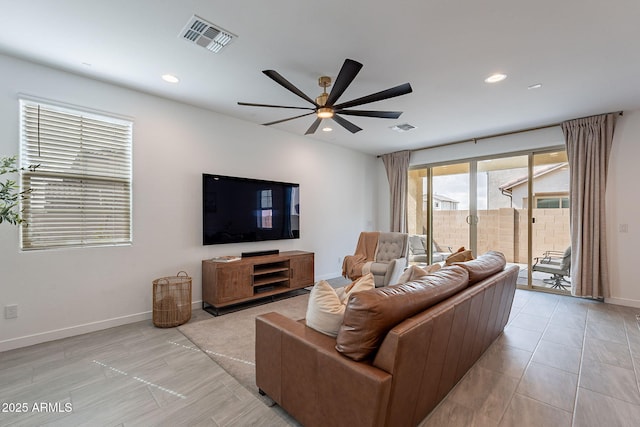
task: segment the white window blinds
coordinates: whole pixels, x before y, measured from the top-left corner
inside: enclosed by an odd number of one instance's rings
[[[21,100],[21,165],[24,169],[21,174],[22,189],[32,189],[30,196],[22,201],[22,216],[25,221],[21,229],[21,246],[23,250],[131,244],[131,164],[132,122],[46,105],[28,100]],[[26,169],[30,165],[40,165],[34,170]]]

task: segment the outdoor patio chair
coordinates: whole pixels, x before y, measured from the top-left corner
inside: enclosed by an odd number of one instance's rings
[[[427,240],[425,235],[416,235],[409,235],[409,262],[416,263],[427,263],[426,240]],[[444,261],[452,252],[451,247],[446,248],[449,250],[443,250],[434,240],[432,243],[432,254],[434,263]]]
[[[550,284],[552,288],[566,290],[570,283],[565,277],[570,277],[571,259],[571,247],[568,247],[564,252],[556,251],[546,251],[541,258],[536,256],[534,265],[532,267],[532,271],[538,271],[551,274],[552,278],[544,279],[543,282]]]

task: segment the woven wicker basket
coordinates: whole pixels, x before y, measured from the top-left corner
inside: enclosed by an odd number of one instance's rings
[[[192,280],[185,271],[181,271],[175,276],[159,278],[153,281],[153,324],[158,327],[176,327],[189,321],[191,317],[191,290]]]

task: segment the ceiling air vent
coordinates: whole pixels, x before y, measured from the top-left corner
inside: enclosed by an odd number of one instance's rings
[[[416,128],[413,126],[407,123],[402,123],[404,124],[401,124],[390,127],[391,130],[398,132],[405,132]]]
[[[193,15],[181,32],[179,37],[205,48],[217,54],[237,36],[219,27],[204,20],[196,15]]]

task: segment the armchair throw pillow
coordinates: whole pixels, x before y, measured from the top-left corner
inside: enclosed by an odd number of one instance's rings
[[[469,261],[474,259],[473,255],[471,250],[467,250],[466,251],[464,247],[460,247],[458,251],[448,256],[445,261],[445,265],[451,265],[456,262],[464,262]]]

